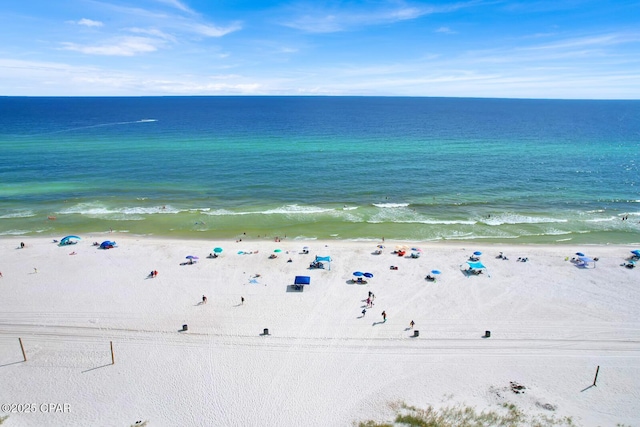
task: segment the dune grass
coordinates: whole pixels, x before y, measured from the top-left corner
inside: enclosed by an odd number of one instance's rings
[[[453,406],[436,409],[431,406],[423,409],[407,405],[403,402],[394,402],[389,405],[395,413],[395,418],[393,422],[385,422],[379,423],[371,420],[355,423],[356,427],[402,427],[406,426],[417,427],[550,427],[575,427],[571,417],[560,417],[541,415],[528,415],[522,412],[516,405],[504,403],[499,409],[479,412],[474,408],[467,406]]]

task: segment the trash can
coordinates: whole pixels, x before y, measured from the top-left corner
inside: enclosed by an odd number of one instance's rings
[[[414,330],[413,338],[414,337],[419,337],[419,330]]]
[[[486,332],[485,330],[485,336],[483,337],[488,338],[491,336],[491,332],[487,330]]]
[[[266,327],[263,331],[263,335],[269,335],[269,329],[267,328]]]
[[[188,330],[188,326],[187,324],[183,324],[182,329],[183,331],[187,331]]]

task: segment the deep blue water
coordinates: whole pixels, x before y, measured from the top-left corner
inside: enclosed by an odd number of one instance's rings
[[[250,235],[284,235],[312,238],[396,238],[422,240],[486,238],[499,241],[523,242],[640,243],[640,101],[585,101],[429,98],[327,97],[0,98],[0,234],[17,234],[100,231],[110,228],[143,234],[209,237],[233,237],[246,231]]]

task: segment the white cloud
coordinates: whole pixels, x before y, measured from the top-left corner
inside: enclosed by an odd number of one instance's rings
[[[434,31],[437,33],[453,34],[457,33],[449,28],[450,27],[443,26],[438,28]]]
[[[144,37],[133,37],[121,37],[114,40],[110,43],[106,43],[99,45],[83,45],[67,42],[63,44],[63,49],[80,52],[86,54],[94,55],[117,56],[133,56],[137,54],[156,51],[162,43],[161,40]]]
[[[83,18],[77,21],[66,21],[67,23],[72,24],[85,26],[90,27],[101,27],[104,25],[101,21],[97,21],[86,18]]]
[[[161,3],[163,3],[171,6],[182,11],[192,14],[195,14],[195,12],[179,0],[157,0]]]
[[[602,46],[606,46],[620,44],[630,42],[636,42],[640,40],[640,36],[636,34],[611,33],[603,35],[569,39],[531,47],[527,48],[532,50],[551,49],[560,49],[581,47]]]
[[[324,9],[315,5],[309,6],[300,6],[291,13],[297,16],[281,25],[312,33],[324,33],[345,31],[355,28],[373,25],[385,24],[416,19],[426,15],[451,12],[478,4],[474,1],[470,1],[441,6],[407,6],[403,4],[399,6],[387,5],[371,10],[370,5],[360,8],[356,7],[349,9],[344,7]]]
[[[189,26],[193,31],[201,35],[209,37],[220,37],[239,30],[243,27],[238,23],[234,23],[229,26],[225,27],[220,27],[212,25],[204,24],[194,24]]]
[[[128,31],[138,34],[144,34],[148,35],[162,39],[171,41],[176,43],[176,38],[172,35],[157,29],[146,29],[134,27],[135,28],[129,28]]]

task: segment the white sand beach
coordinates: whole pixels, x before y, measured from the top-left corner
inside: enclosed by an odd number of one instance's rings
[[[593,426],[640,425],[640,270],[621,267],[635,246],[514,246],[465,242],[421,243],[385,242],[381,255],[372,254],[380,242],[322,241],[214,241],[162,239],[115,234],[84,236],[77,244],[60,247],[49,238],[3,238],[0,250],[0,417],[9,415],[2,426],[128,426],[140,421],[149,426],[348,426],[364,420],[392,421],[395,416],[388,403],[402,401],[421,408],[466,405],[482,410],[500,409],[502,404],[515,404],[526,413],[572,418],[575,425]],[[484,274],[467,276],[461,269],[474,251],[481,251]],[[392,253],[398,244],[422,249],[417,259]],[[585,269],[571,262],[577,251],[599,260]],[[297,274],[311,277],[301,293],[291,288]],[[331,256],[324,269],[307,269],[316,256]],[[367,284],[352,283],[354,271],[373,273]],[[115,249],[101,250],[91,244],[108,239],[117,241]],[[375,294],[374,305],[361,317],[369,291]],[[181,265],[189,254],[200,257],[194,265]],[[216,246],[224,249],[217,259],[206,258]],[[510,382],[524,386],[524,393],[513,393]],[[424,279],[434,269],[440,270],[435,282]],[[23,361],[19,338],[23,341],[27,362]],[[408,327],[413,319],[418,336]],[[113,345],[115,364],[111,360],[110,341]],[[591,387],[598,366],[597,386]],[[495,258],[502,251],[509,260]],[[280,248],[275,260],[268,257]]]

